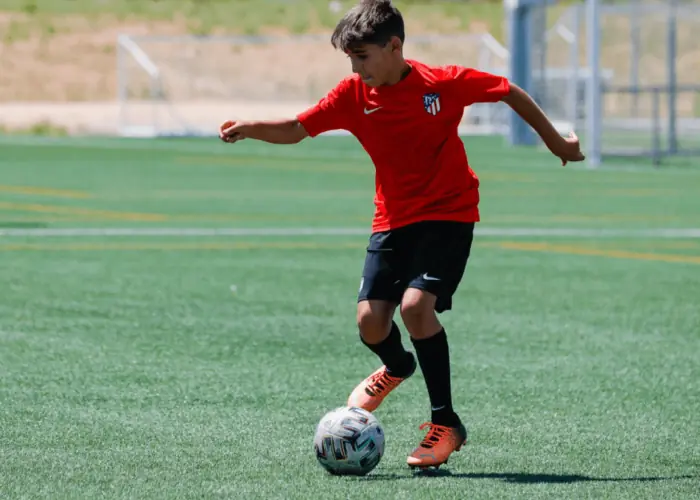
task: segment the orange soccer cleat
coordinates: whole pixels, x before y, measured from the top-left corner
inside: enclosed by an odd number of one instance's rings
[[[407,464],[413,469],[417,467],[421,469],[434,468],[438,468],[443,464],[447,463],[448,459],[453,452],[459,451],[466,442],[467,438],[467,432],[464,426],[460,423],[458,427],[449,427],[432,424],[426,422],[419,427],[422,431],[425,427],[430,427],[429,431],[420,444],[407,459]]]
[[[402,382],[408,378],[415,372],[416,366],[415,358],[413,358],[413,365],[408,375],[401,377],[396,377],[389,375],[385,365],[377,370],[360,383],[353,391],[349,397],[347,405],[361,408],[371,412],[375,410],[382,402],[387,395],[397,387]]]

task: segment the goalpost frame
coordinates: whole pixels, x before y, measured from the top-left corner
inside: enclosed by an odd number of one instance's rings
[[[601,164],[602,152],[602,104],[600,46],[600,0],[586,0],[585,6],[586,44],[587,63],[589,68],[586,96],[586,135],[587,145],[586,149],[588,165],[594,168]]]
[[[536,29],[536,15],[542,13],[541,9],[556,2],[556,0],[504,0],[509,35],[508,46],[510,54],[509,65],[510,79],[531,95],[534,90],[533,73],[536,36],[542,36]],[[585,0],[586,50],[588,71],[586,85],[586,120],[585,133],[587,157],[589,166],[599,166],[601,159],[601,78],[599,25],[600,27],[600,0]],[[510,115],[509,139],[510,145],[536,145],[537,137],[530,127],[512,111]]]
[[[508,30],[509,68],[509,79],[519,86],[528,93],[532,92],[531,64],[532,46],[532,18],[533,8],[539,4],[539,0],[504,0],[504,8],[506,13]],[[516,113],[510,111],[509,141],[511,145],[536,145],[536,137],[531,129]]]

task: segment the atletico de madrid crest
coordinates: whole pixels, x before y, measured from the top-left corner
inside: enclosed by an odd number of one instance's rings
[[[439,94],[435,93],[431,93],[423,95],[423,100],[425,109],[429,114],[433,115],[437,115],[440,111],[441,107]]]

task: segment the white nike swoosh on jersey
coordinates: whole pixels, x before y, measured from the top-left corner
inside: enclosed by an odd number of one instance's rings
[[[422,274],[422,278],[427,281],[439,281],[440,279],[440,278],[429,276],[426,272],[423,276]]]
[[[368,115],[373,113],[383,108],[382,106],[372,109],[370,109],[364,108],[364,114]]]

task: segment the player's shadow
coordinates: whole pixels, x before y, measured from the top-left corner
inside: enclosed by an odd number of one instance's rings
[[[692,475],[672,476],[665,476],[623,477],[619,478],[609,477],[596,477],[574,474],[559,474],[517,473],[513,472],[505,473],[452,473],[448,470],[415,472],[411,475],[405,475],[394,473],[383,473],[371,474],[362,478],[364,480],[387,480],[410,479],[430,477],[443,477],[473,479],[496,479],[507,483],[526,484],[566,484],[582,482],[648,482],[687,479],[691,479],[697,477]]]

